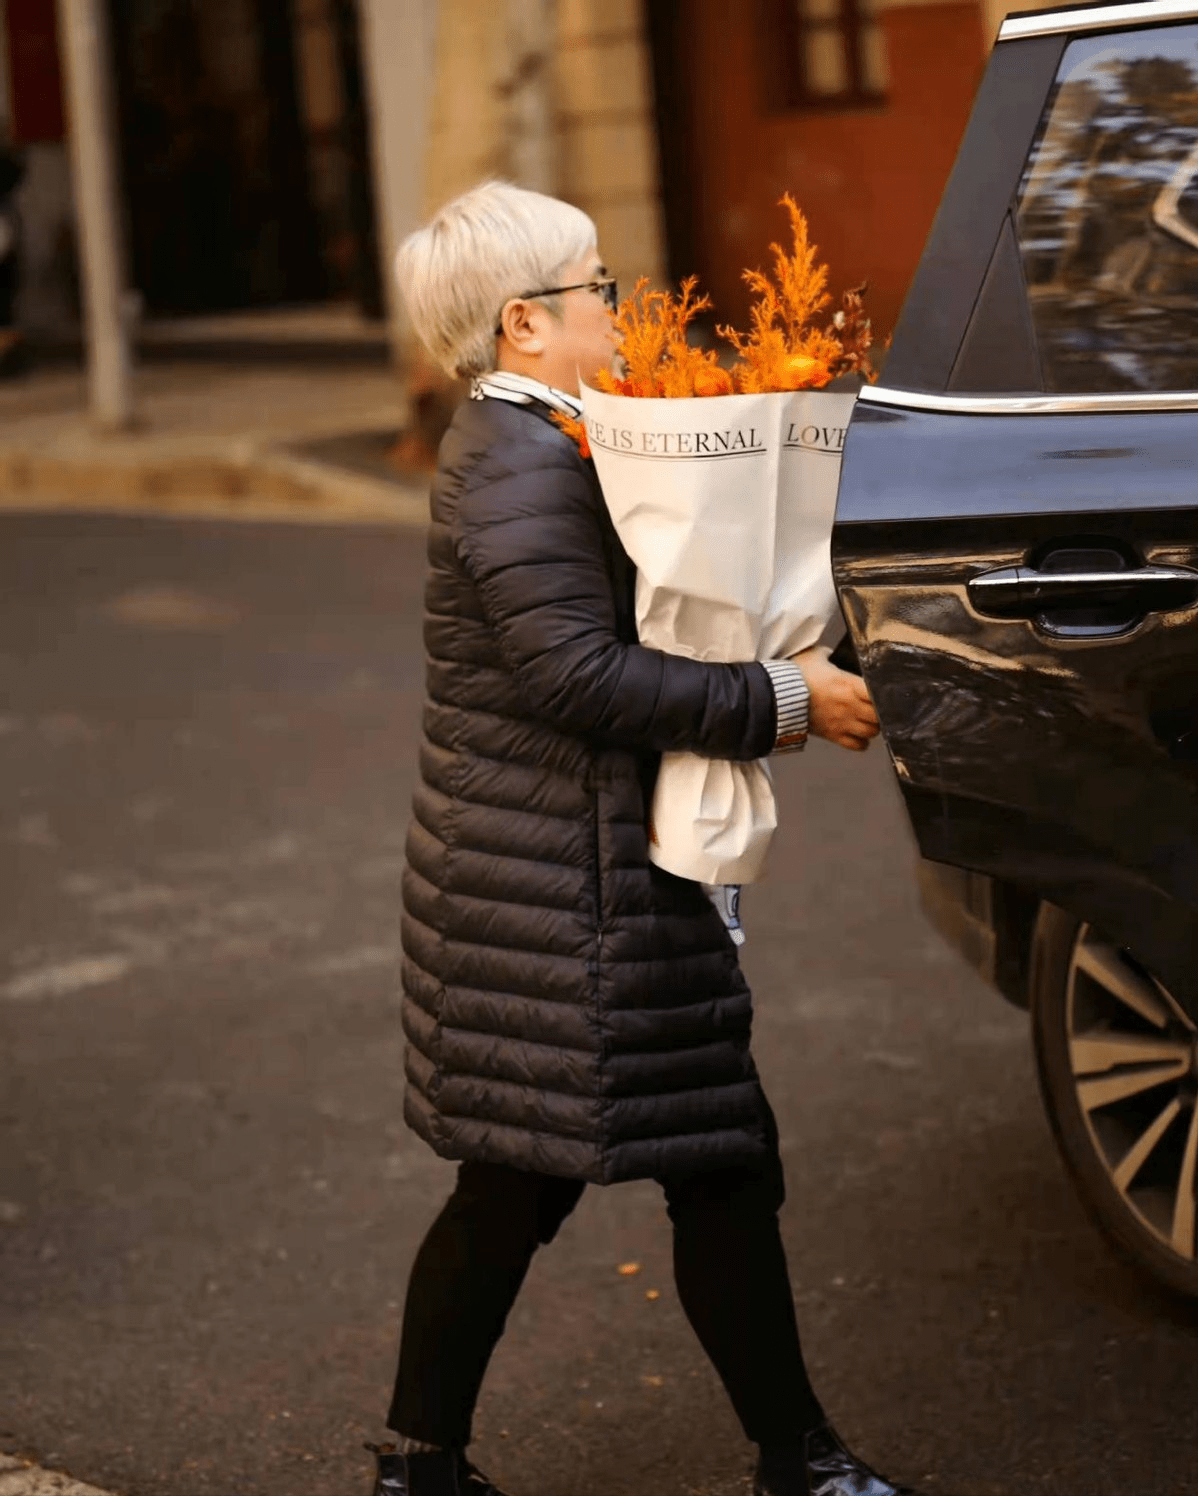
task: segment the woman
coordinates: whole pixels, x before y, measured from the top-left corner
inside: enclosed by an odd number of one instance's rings
[[[822,650],[773,664],[704,664],[643,648],[636,642],[632,567],[611,526],[592,467],[551,420],[554,410],[577,413],[579,384],[612,359],[614,294],[588,217],[566,203],[491,182],[450,204],[401,247],[398,268],[414,327],[445,369],[475,381],[443,441],[432,497],[425,631],[428,669],[420,779],[407,846],[403,932],[408,1121],[442,1156],[461,1161],[457,1187],[420,1248],[410,1278],[390,1425],[397,1443],[378,1449],[377,1496],[502,1496],[465,1458],[479,1385],[536,1248],[552,1239],[587,1185],[647,1177],[661,1181],[674,1231],[675,1278],[683,1308],[723,1381],[748,1437],[759,1446],[756,1496],[891,1496],[897,1489],[854,1459],[827,1424],[804,1369],[777,1215],[784,1193],[776,1130],[749,1051],[751,1001],[728,930],[704,888],[655,868],[648,859],[647,807],[660,752],[675,749],[749,761],[813,732],[859,751],[878,730],[863,683],[831,666]]]

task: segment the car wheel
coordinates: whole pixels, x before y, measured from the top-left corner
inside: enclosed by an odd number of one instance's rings
[[[1158,980],[1127,951],[1109,942],[1094,928],[1053,907],[1042,905],[1035,927],[1031,963],[1031,1012],[1041,1092],[1060,1150],[1086,1205],[1110,1239],[1137,1265],[1173,1291],[1198,1298],[1195,1185],[1198,1162],[1198,1029]]]

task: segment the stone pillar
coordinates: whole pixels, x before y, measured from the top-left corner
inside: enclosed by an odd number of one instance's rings
[[[437,81],[430,140],[425,204],[427,213],[487,177],[499,177],[573,201],[595,218],[603,251],[614,270],[628,285],[639,273],[661,278],[664,258],[655,128],[641,0],[440,0],[437,52]]]
[[[664,235],[650,69],[642,0],[557,0],[558,29],[555,72],[561,195],[585,209],[596,222],[602,253],[626,292],[640,274],[662,283],[665,272]]]
[[[554,40],[554,0],[437,0],[432,102],[418,222],[428,218],[447,201],[487,178],[498,177],[550,194],[556,191],[556,147],[551,76]],[[401,464],[428,468],[452,410],[464,392],[437,367],[405,330],[400,354],[408,377],[411,420],[393,455]]]
[[[539,191],[555,193],[557,181],[552,81],[556,5],[553,0],[439,0],[435,95],[429,141],[425,202],[426,215],[486,178],[499,177]]]
[[[661,280],[664,262],[656,139],[641,0],[437,0],[434,76],[420,212],[409,223],[428,218],[447,201],[487,178],[500,178],[573,201],[595,219],[604,256],[627,290],[639,274]],[[459,396],[408,337],[400,338],[413,406],[412,439],[400,442],[399,459],[426,463],[448,410]],[[395,0],[362,0],[366,9],[384,8]]]

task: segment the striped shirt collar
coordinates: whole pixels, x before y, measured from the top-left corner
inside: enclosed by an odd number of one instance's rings
[[[534,401],[573,417],[580,416],[583,408],[581,400],[531,377],[507,371],[495,370],[475,378],[472,382],[470,394],[472,399],[495,398],[526,406]]]

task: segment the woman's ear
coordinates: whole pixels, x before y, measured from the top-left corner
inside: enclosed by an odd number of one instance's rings
[[[544,351],[544,343],[538,332],[532,306],[528,301],[513,299],[505,304],[500,319],[502,332],[513,349],[524,354],[536,354]]]

